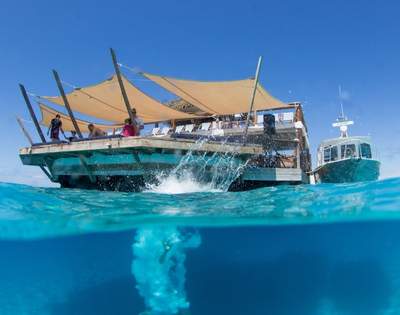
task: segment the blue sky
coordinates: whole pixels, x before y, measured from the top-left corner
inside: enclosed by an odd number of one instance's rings
[[[156,73],[179,77],[203,80],[224,80],[244,78],[254,74],[258,56],[264,55],[264,63],[261,74],[261,83],[276,97],[284,101],[303,101],[314,157],[317,144],[324,138],[336,136],[337,132],[330,125],[339,113],[338,84],[342,85],[346,95],[345,112],[357,122],[350,132],[354,135],[372,134],[380,152],[383,177],[400,176],[400,131],[399,80],[400,66],[400,3],[396,1],[207,1],[117,1],[26,1],[0,1],[0,95],[2,147],[0,158],[0,181],[24,182],[41,185],[47,181],[36,169],[22,166],[18,156],[18,148],[27,144],[15,122],[15,115],[29,118],[18,88],[18,82],[24,83],[29,91],[43,95],[58,94],[51,72],[55,67],[65,81],[82,86],[102,80],[112,74],[113,70],[108,49],[114,47],[121,63]],[[162,99],[165,95],[155,90],[155,96]]]

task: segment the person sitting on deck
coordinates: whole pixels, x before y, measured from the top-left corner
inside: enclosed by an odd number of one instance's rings
[[[125,119],[125,123],[121,132],[121,135],[124,137],[136,136],[136,128],[132,123],[131,119],[130,118],[126,118],[128,119]]]
[[[134,121],[132,123],[136,130],[135,135],[138,136],[140,135],[140,130],[144,128],[144,124],[142,119],[137,116],[137,113],[135,108],[132,108],[132,114]]]
[[[47,132],[48,136],[50,134],[51,141],[59,141],[59,132],[61,131],[65,138],[64,130],[63,132],[62,126],[62,122],[58,113],[51,121]]]
[[[88,126],[89,134],[88,138],[94,138],[106,136],[106,133],[97,127],[95,127],[91,122]]]
[[[71,134],[68,138],[68,141],[72,142],[73,141],[78,139],[76,133],[77,132],[73,130],[72,129]]]

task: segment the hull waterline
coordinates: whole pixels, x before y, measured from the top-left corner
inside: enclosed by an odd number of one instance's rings
[[[379,179],[380,167],[380,162],[376,160],[352,158],[353,159],[347,159],[328,163],[316,169],[315,174],[316,182],[321,183],[345,183],[350,182],[371,181]]]

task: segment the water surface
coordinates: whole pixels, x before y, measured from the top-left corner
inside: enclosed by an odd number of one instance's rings
[[[358,184],[281,186],[236,193],[227,192],[191,181],[169,179],[169,185],[152,187],[145,193],[106,192],[33,187],[0,183],[0,314],[141,314],[156,315],[193,314],[356,315],[400,314],[400,178]]]

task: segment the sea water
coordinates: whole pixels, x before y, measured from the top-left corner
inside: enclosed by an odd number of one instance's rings
[[[4,183],[0,183],[0,314],[58,314],[136,314],[159,315],[185,314],[200,315],[210,314],[329,315],[359,315],[400,314],[400,178],[363,183],[333,185],[329,184],[268,187],[244,192],[228,192],[224,189],[195,181],[192,177],[173,174],[156,186],[149,186],[147,191],[139,193],[108,192],[52,188],[40,188]]]

